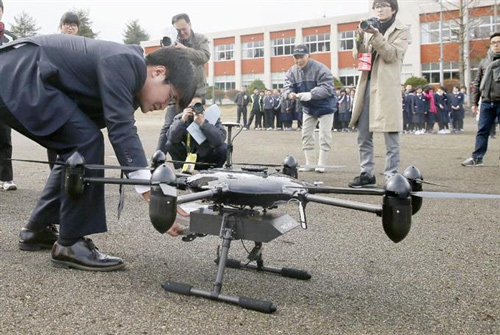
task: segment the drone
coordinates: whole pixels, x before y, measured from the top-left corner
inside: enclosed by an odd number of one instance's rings
[[[413,166],[408,167],[403,173],[392,176],[381,189],[359,189],[321,186],[298,179],[298,162],[293,156],[286,156],[280,170],[272,173],[267,170],[268,164],[245,166],[239,169],[232,168],[232,148],[231,128],[240,124],[225,122],[228,129],[228,153],[225,167],[200,171],[194,175],[176,174],[167,164],[165,154],[158,150],[151,159],[152,176],[150,180],[97,177],[85,177],[86,169],[109,168],[109,166],[86,165],[83,157],[77,151],[64,163],[64,189],[70,199],[78,199],[83,193],[86,185],[93,183],[149,185],[151,189],[149,208],[150,221],[156,230],[162,234],[166,233],[176,220],[178,205],[199,202],[205,203],[190,212],[190,223],[183,240],[188,242],[207,235],[218,236],[222,240],[217,253],[217,272],[212,290],[204,290],[187,284],[167,280],[161,285],[166,291],[191,296],[195,296],[228,303],[263,313],[273,313],[278,309],[274,302],[241,296],[232,296],[221,294],[225,268],[245,269],[271,273],[299,280],[310,280],[311,274],[306,271],[292,268],[280,268],[264,265],[263,245],[300,226],[307,230],[308,223],[306,209],[309,202],[371,213],[381,218],[383,230],[390,240],[398,244],[409,234],[413,215],[421,210],[423,198],[479,198],[500,199],[500,195],[438,192],[424,192],[422,185],[426,183],[419,169]],[[233,240],[252,241],[254,245],[245,262],[229,258],[229,250]],[[378,205],[330,197],[321,194],[365,195],[382,197],[382,203]],[[279,212],[279,206],[296,202],[299,222],[287,213]],[[190,192],[179,196],[178,190]],[[134,169],[121,167],[112,167],[118,169]]]

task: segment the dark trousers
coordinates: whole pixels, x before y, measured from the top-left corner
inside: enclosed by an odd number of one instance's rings
[[[500,102],[482,102],[480,108],[480,113],[478,125],[478,130],[476,135],[475,148],[471,156],[475,159],[482,159],[487,151],[488,143],[488,139],[490,132],[492,126],[500,113]]]
[[[241,116],[243,115],[243,127],[247,127],[249,126],[247,123],[247,107],[245,106],[237,106],[237,123],[240,123]]]
[[[196,170],[205,170],[212,167],[222,167],[226,160],[227,156],[227,144],[223,143],[213,149],[203,156],[198,154],[197,159],[197,163],[212,163],[213,165],[196,164],[195,167]],[[168,153],[174,161],[184,162],[187,157],[187,152],[186,148],[185,143],[174,143],[167,141],[166,147]],[[174,163],[174,167],[177,169],[182,168],[183,163]]]
[[[249,128],[251,125],[254,118],[255,116],[255,124],[254,128],[262,128],[261,114],[260,110],[252,110],[248,122],[247,127]]]
[[[31,215],[28,225],[31,229],[40,229],[50,224],[60,224],[60,238],[70,239],[82,237],[86,235],[107,231],[106,222],[104,192],[104,184],[90,184],[85,186],[84,192],[79,200],[70,200],[64,192],[63,181],[63,169],[62,165],[56,165],[52,170],[40,198]],[[84,113],[79,111],[72,114],[69,120],[60,128],[53,133],[43,136],[37,136],[25,128],[8,110],[0,99],[0,119],[17,131],[48,149],[54,150],[63,162],[77,150],[85,159],[86,163],[93,164],[104,164],[104,145],[103,136],[100,130]],[[101,170],[86,170],[85,175],[91,177],[103,177],[105,173]]]
[[[8,125],[1,121],[2,119],[0,117],[0,181],[9,181],[13,180],[13,171],[11,159],[12,157],[11,129]]]
[[[273,116],[274,110],[272,109],[264,109],[264,128],[273,128]]]
[[[278,109],[278,110],[275,109],[273,113],[273,120],[272,124],[275,124],[275,128],[277,129],[281,129],[282,127],[281,114],[281,110]]]

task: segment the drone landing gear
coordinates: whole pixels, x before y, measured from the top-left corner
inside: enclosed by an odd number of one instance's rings
[[[202,290],[187,284],[170,281],[164,282],[162,286],[166,291],[188,295],[192,295],[233,304],[244,308],[266,313],[274,313],[278,307],[270,301],[258,300],[241,296],[230,296],[221,294],[224,272],[226,267],[237,268],[244,268],[281,274],[282,276],[305,280],[311,277],[307,272],[293,269],[267,267],[263,265],[262,252],[262,242],[267,242],[281,235],[298,226],[298,223],[286,214],[258,214],[225,209],[219,212],[208,209],[201,209],[191,213],[191,221],[190,228],[192,232],[221,236],[222,243],[216,262],[218,266],[216,278],[212,291]],[[233,239],[244,239],[256,241],[255,246],[249,256],[251,261],[255,261],[257,265],[242,263],[232,259],[228,259],[229,248]]]
[[[264,262],[262,256],[262,242],[255,242],[255,246],[248,256],[249,262],[244,262],[233,259],[227,259],[226,267],[230,268],[239,269],[244,269],[255,270],[259,272],[267,272],[280,275],[284,277],[296,279],[301,280],[307,280],[311,279],[311,275],[307,271],[290,268],[278,268],[274,267],[264,266]],[[219,262],[219,257],[216,261],[217,265]],[[255,264],[250,263],[255,261]]]

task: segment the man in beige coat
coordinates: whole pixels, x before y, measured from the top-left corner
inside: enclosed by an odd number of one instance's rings
[[[399,132],[403,130],[403,124],[401,108],[401,64],[408,45],[409,29],[402,23],[396,19],[398,8],[397,0],[374,0],[372,8],[377,20],[371,23],[361,22],[356,39],[356,45],[353,51],[354,58],[363,60],[364,66],[357,87],[350,127],[357,127],[361,174],[348,184],[351,188],[376,187],[374,164],[373,132],[380,132],[384,133],[386,147],[385,174],[386,179],[397,172],[400,162],[400,149]]]

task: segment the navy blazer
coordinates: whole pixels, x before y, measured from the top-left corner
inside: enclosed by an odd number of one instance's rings
[[[134,113],[138,106],[135,97],[146,81],[146,66],[142,49],[138,46],[129,46],[106,41],[100,41],[77,36],[59,34],[21,39],[0,48],[0,96],[11,113],[35,136],[45,136],[53,133],[64,124],[72,113],[83,111],[100,128],[107,127],[108,135],[121,166],[147,166],[147,161],[135,125]]]

